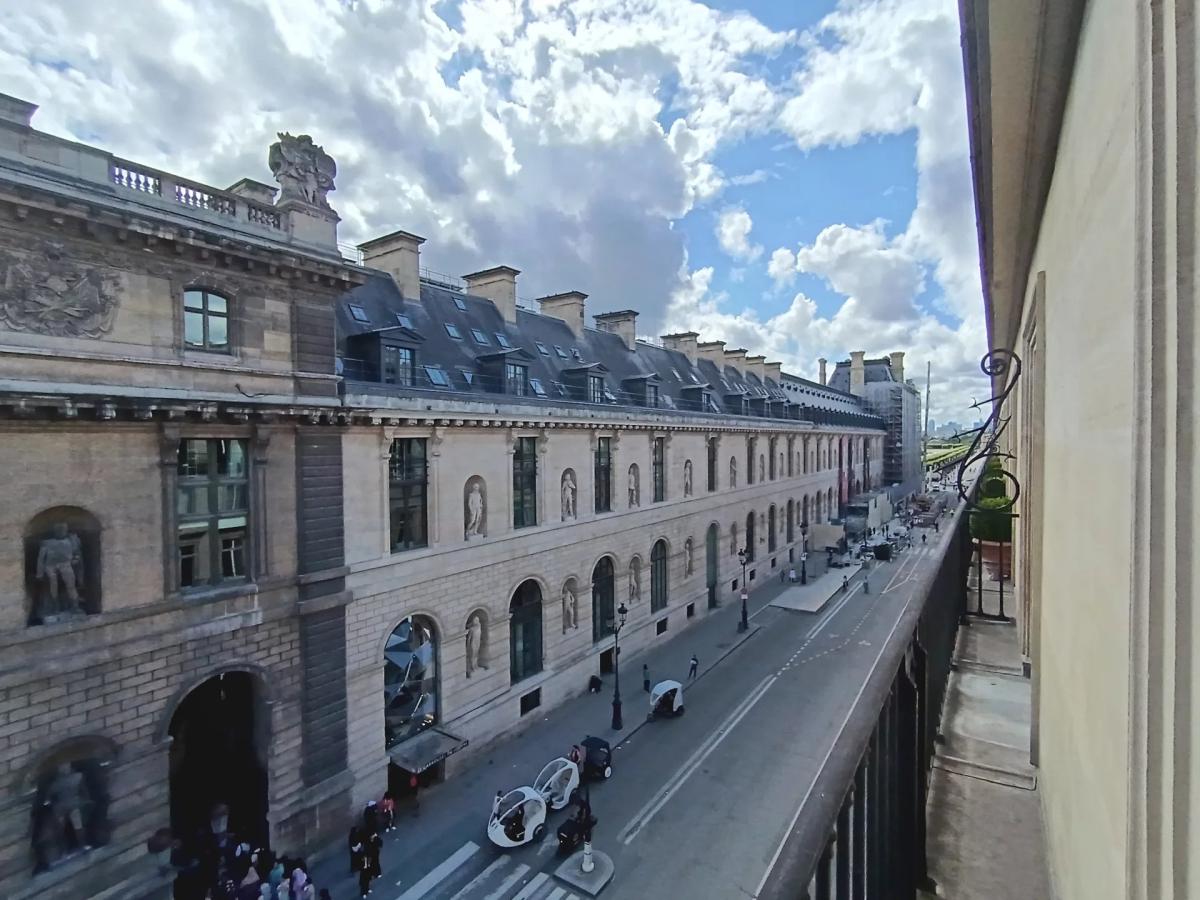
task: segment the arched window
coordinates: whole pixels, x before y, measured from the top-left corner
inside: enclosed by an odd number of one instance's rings
[[[752,562],[755,558],[755,522],[756,518],[755,514],[752,510],[747,516],[746,525],[745,549],[748,562]]]
[[[186,348],[216,352],[229,352],[229,311],[227,298],[218,293],[202,288],[197,288],[184,291],[184,339]]]
[[[775,552],[776,546],[776,506],[770,505],[768,512],[768,552],[771,553]]]
[[[542,594],[536,581],[531,579],[522,583],[513,594],[509,606],[510,676],[513,684],[540,672],[543,666],[542,627]]]
[[[439,644],[433,622],[422,616],[413,616],[403,620],[392,632],[385,646],[385,745],[390,747],[437,723],[439,714],[438,691],[438,656]]]
[[[659,540],[654,544],[651,554],[651,612],[657,612],[666,608],[668,601],[668,593],[667,546],[665,541]]]
[[[801,511],[801,522],[803,526],[807,526],[809,519],[809,499],[807,495],[802,498]]]
[[[768,446],[769,468],[769,479],[774,480],[777,474],[776,463],[776,438],[773,437],[769,439]]]
[[[786,508],[786,542],[791,544],[794,540],[794,516],[795,508],[794,500],[789,499]]]
[[[614,567],[612,559],[606,556],[597,563],[592,574],[592,599],[593,641],[596,642],[613,633],[615,615],[614,598],[615,586]]]
[[[713,523],[707,528],[705,545],[706,551],[706,581],[708,608],[712,609],[717,606],[717,587],[719,576],[718,548],[719,536],[719,529],[717,523]]]

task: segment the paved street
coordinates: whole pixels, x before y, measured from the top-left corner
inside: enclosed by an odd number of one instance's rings
[[[686,714],[678,719],[646,723],[647,700],[640,683],[641,656],[623,659],[626,730],[614,738],[609,726],[611,687],[600,695],[584,696],[508,742],[423,797],[421,817],[403,819],[384,845],[384,873],[371,895],[386,900],[563,900],[577,895],[552,876],[557,866],[555,828],[569,812],[552,813],[543,842],[507,853],[492,846],[483,831],[494,790],[530,782],[542,765],[589,731],[620,741],[611,781],[592,786],[592,805],[599,820],[595,846],[614,857],[616,877],[604,892],[605,898],[690,897],[717,898],[753,897],[786,831],[802,809],[806,796],[866,678],[926,567],[931,567],[951,529],[943,527],[922,545],[917,531],[914,546],[893,562],[873,564],[869,573],[871,593],[864,592],[861,572],[816,615],[767,606],[784,588],[772,579],[752,596],[752,631],[739,643],[735,628],[738,610],[729,606],[680,637],[647,653],[653,679],[686,676],[686,659],[695,651],[706,668],[686,692]],[[341,853],[316,870],[317,883],[331,887],[335,900],[358,896]]]

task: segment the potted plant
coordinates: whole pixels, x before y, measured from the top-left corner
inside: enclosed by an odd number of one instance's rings
[[[969,524],[972,537],[978,542],[984,564],[988,569],[992,580],[1011,579],[1013,516],[1012,512],[1013,500],[1007,496],[1007,484],[1000,472],[1002,466],[998,460],[991,459],[985,467],[979,497],[971,514]]]

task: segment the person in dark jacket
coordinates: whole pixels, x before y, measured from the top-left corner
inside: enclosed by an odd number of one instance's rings
[[[348,842],[349,861],[351,874],[359,872],[361,868],[361,858],[365,852],[360,829],[357,827],[351,827]]]
[[[649,693],[651,688],[649,671],[647,664],[643,664],[642,671],[644,692]]]

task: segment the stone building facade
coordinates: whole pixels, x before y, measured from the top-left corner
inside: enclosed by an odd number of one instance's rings
[[[340,462],[337,443],[332,300],[363,277],[336,252],[335,217],[318,196],[273,198],[274,188],[244,180],[226,192],[173,177],[31,129],[32,106],[0,99],[0,468],[7,483],[0,526],[0,895],[11,898],[169,897],[172,876],[148,850],[147,838],[166,828],[188,840],[209,823],[214,804],[227,803],[230,827],[283,847],[309,846],[341,825],[346,792],[342,614],[340,479],[326,489],[318,476]],[[332,515],[332,550],[318,544],[318,512]],[[315,643],[333,655],[309,654]]]

